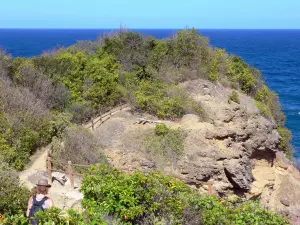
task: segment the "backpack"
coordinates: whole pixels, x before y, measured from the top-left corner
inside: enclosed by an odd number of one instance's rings
[[[44,210],[42,206],[44,203],[44,202],[49,198],[45,196],[41,201],[37,201],[36,198],[35,194],[32,199],[32,205],[29,213],[29,217],[32,218],[33,218],[35,213],[39,211],[41,209],[43,212]],[[30,223],[33,225],[37,225],[38,223],[38,221],[36,220],[30,220]]]

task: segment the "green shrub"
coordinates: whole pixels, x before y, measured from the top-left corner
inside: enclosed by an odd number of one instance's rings
[[[257,108],[259,109],[260,113],[264,116],[268,118],[272,118],[272,114],[269,109],[268,106],[267,107],[264,103],[257,101],[255,103]]]
[[[284,128],[280,127],[282,128],[278,128],[277,130],[282,139],[281,140],[279,146],[280,150],[284,151],[288,157],[288,158],[292,158],[292,152],[291,147],[292,135],[290,131],[288,129]]]
[[[182,117],[185,113],[190,112],[196,112],[196,114],[202,113],[200,107],[196,105],[194,101],[180,88],[176,86],[167,87],[167,85],[159,81],[151,80],[142,80],[139,85],[138,89],[135,94],[136,100],[137,108],[158,116],[159,118],[174,119]]]
[[[71,209],[69,210],[64,211],[60,209],[53,207],[51,208],[50,208],[45,211],[40,211],[36,213],[34,219],[38,220],[41,225],[82,225],[108,225],[108,221],[103,220],[102,218],[102,214],[100,218],[97,218],[95,214],[92,216],[88,215],[84,212],[81,214]],[[1,224],[6,225],[30,225],[29,219],[27,218],[22,214],[15,214],[17,215],[12,215],[6,216],[3,220]]]
[[[31,192],[26,188],[20,184],[18,176],[18,174],[13,170],[7,164],[0,160],[0,211],[0,215],[9,214],[15,214],[21,212],[25,212],[25,211],[27,207],[27,203],[31,194]]]
[[[155,134],[159,136],[164,136],[169,132],[169,128],[164,124],[157,124],[155,128]]]
[[[255,75],[254,77],[251,68],[249,68],[248,64],[244,62],[241,58],[236,56],[231,56],[229,62],[229,69],[227,75],[231,81],[237,82],[239,85],[241,90],[247,94],[250,94],[253,89],[254,89],[256,81],[257,81]]]
[[[78,126],[71,126],[66,129],[65,133],[62,138],[63,139],[58,139],[54,138],[52,145],[52,157],[58,160],[72,161],[72,163],[79,164],[87,165],[99,163],[103,164],[107,163],[106,157],[101,150],[101,146],[99,144],[97,140],[89,130],[85,128]],[[63,143],[63,146],[60,144]]]
[[[232,101],[238,104],[240,104],[240,100],[237,92],[236,91],[232,91],[231,95],[229,97],[228,102],[230,103]]]
[[[209,80],[213,82],[217,81],[220,75],[221,76],[225,76],[228,70],[228,56],[225,51],[226,50],[222,49],[215,48],[213,52],[213,56],[211,60],[210,61],[210,65],[208,79]]]
[[[262,102],[267,100],[269,94],[269,90],[267,86],[265,85],[264,84],[262,88],[257,90],[254,96],[255,100]]]
[[[161,125],[157,125],[154,132],[146,136],[143,142],[144,149],[153,156],[158,156],[171,161],[176,160],[179,156],[183,154],[184,150],[184,141],[187,135],[187,132],[179,128],[177,129],[173,129],[169,128],[163,124]]]
[[[89,175],[85,175],[83,181],[81,189],[84,195],[82,203],[85,210],[81,213],[71,210],[62,211],[56,208],[51,208],[45,211],[38,212],[35,217],[44,225],[52,224],[63,225],[67,224],[72,225],[93,225],[97,224],[101,225],[116,224],[162,224],[179,225],[199,224],[214,225],[218,224],[231,225],[247,224],[270,225],[288,225],[288,222],[283,218],[262,208],[258,202],[250,201],[243,202],[239,200],[231,201],[211,196],[200,195],[194,190],[190,188],[182,182],[156,172],[151,171],[146,174],[136,171],[131,175],[123,173],[116,169],[107,166],[99,165],[94,165],[89,170]],[[2,224],[7,225],[16,224],[25,225],[29,225],[28,219],[21,214],[15,214],[5,215]]]
[[[99,166],[95,166],[90,169],[91,174],[92,172],[96,176],[88,176],[84,178],[81,189],[84,194],[83,206],[89,208],[89,210],[96,209],[109,215],[116,215],[124,221],[136,222],[142,219],[144,215],[154,213],[158,215],[165,213],[179,217],[184,207],[184,202],[179,200],[181,198],[181,194],[190,192],[190,189],[181,182],[175,180],[157,173],[152,172],[147,175],[135,171],[132,176],[122,173],[118,170],[107,167]]]
[[[189,188],[183,183],[172,178],[155,172],[150,172],[147,174],[135,171],[132,175],[125,174],[116,169],[105,166],[92,166],[89,171],[93,176],[85,176],[83,182],[81,190],[84,194],[83,206],[86,207],[89,213],[105,214],[118,217],[122,222],[130,222],[130,224],[154,224],[154,221],[164,224],[205,224],[209,225],[222,224],[228,225],[237,224],[252,224],[287,225],[288,223],[281,217],[262,208],[258,202],[249,201],[245,202],[232,202],[225,199],[220,200],[219,198],[210,196],[201,196],[195,191]]]

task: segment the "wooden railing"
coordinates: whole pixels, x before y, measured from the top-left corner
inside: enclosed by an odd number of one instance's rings
[[[120,105],[114,108],[111,108],[95,118],[91,119],[91,121],[87,123],[87,124],[83,126],[87,128],[92,128],[93,130],[97,127],[99,126],[110,118],[111,118],[111,116],[117,112],[121,111],[125,108],[129,106],[128,104],[120,104]],[[98,125],[99,121],[101,123]]]
[[[59,172],[65,174],[67,174],[69,177],[71,187],[73,190],[75,186],[74,183],[74,176],[82,176],[84,175],[80,173],[76,173],[73,171],[73,167],[89,168],[90,166],[88,165],[74,164],[70,161],[66,162],[57,160],[53,160],[50,156],[48,156],[46,162],[46,168],[48,176],[50,183],[52,183],[52,172]],[[213,189],[211,180],[207,182],[202,182],[202,184],[206,184],[208,187],[208,195],[212,195],[213,193]],[[62,166],[63,165],[67,165],[67,167],[66,171],[54,169],[53,169],[52,165],[55,164]],[[126,169],[129,173],[133,172],[131,171],[133,170]],[[121,171],[124,171],[125,169],[124,170]]]
[[[84,175],[80,173],[76,173],[73,171],[73,167],[89,168],[90,166],[88,165],[74,164],[70,161],[66,162],[65,161],[53,160],[48,152],[48,156],[46,162],[46,168],[48,176],[50,183],[52,183],[52,172],[59,172],[64,174],[68,174],[70,182],[71,187],[74,189],[74,175],[77,176],[82,176]],[[92,119],[91,121],[84,125],[84,127],[88,128],[92,128],[93,130],[98,126],[96,125],[100,122],[99,126],[109,119],[114,114],[119,111],[121,111],[125,108],[129,106],[128,104],[120,104],[119,106],[112,109],[110,109],[104,112],[104,113],[97,117]],[[202,184],[206,184],[208,187],[208,195],[213,195],[213,190],[212,183],[213,182],[210,181],[206,182],[202,182]],[[55,169],[53,169],[52,164],[56,164],[62,166],[62,165],[66,165],[67,167],[66,171],[59,170]],[[138,119],[138,123],[144,123],[148,122],[153,123],[163,123],[160,121],[155,121],[143,119]],[[124,169],[131,174],[132,170],[130,169]]]
[[[89,168],[90,166],[88,165],[74,164],[70,161],[66,162],[57,160],[54,160],[48,155],[46,162],[46,169],[48,177],[48,179],[52,184],[52,172],[59,172],[64,174],[68,174],[70,182],[71,187],[74,189],[74,175],[81,176],[83,176],[84,175],[80,173],[76,173],[73,171],[73,167]],[[66,169],[67,167],[66,171],[55,169],[54,170],[52,166],[54,164],[56,164],[62,166],[67,166]]]

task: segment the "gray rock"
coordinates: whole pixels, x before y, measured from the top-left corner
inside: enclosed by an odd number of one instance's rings
[[[280,202],[284,205],[288,207],[290,206],[290,202],[289,201],[285,199],[281,199]]]
[[[250,162],[248,158],[244,157],[240,159],[234,159],[226,160],[224,161],[224,165],[225,173],[230,183],[236,188],[244,189],[245,190],[249,190],[253,179]]]

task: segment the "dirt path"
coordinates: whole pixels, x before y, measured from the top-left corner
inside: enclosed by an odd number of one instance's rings
[[[45,171],[46,169],[46,163],[47,153],[49,149],[50,151],[50,145],[47,146],[43,148],[35,154],[32,157],[33,160],[30,166],[19,174],[19,177],[22,182],[30,189],[35,186],[28,180],[28,177],[34,174],[39,171]]]
[[[80,203],[83,197],[82,193],[80,193],[78,189],[73,190],[69,185],[63,186],[59,186],[53,185],[50,191],[49,195],[53,200],[56,206],[60,208],[71,208],[80,209]],[[34,176],[37,174],[41,174],[46,173],[46,160],[48,152],[51,148],[51,145],[48,145],[35,153],[31,158],[31,162],[27,168],[19,174],[20,181],[31,190],[35,185],[30,181],[30,177]],[[83,126],[93,131],[92,125],[93,123],[94,129],[98,127],[113,116],[123,110],[128,110],[132,109],[127,105],[124,105],[121,107],[117,107],[106,113],[93,119],[89,122],[83,125]],[[100,122],[100,117],[103,119]]]

